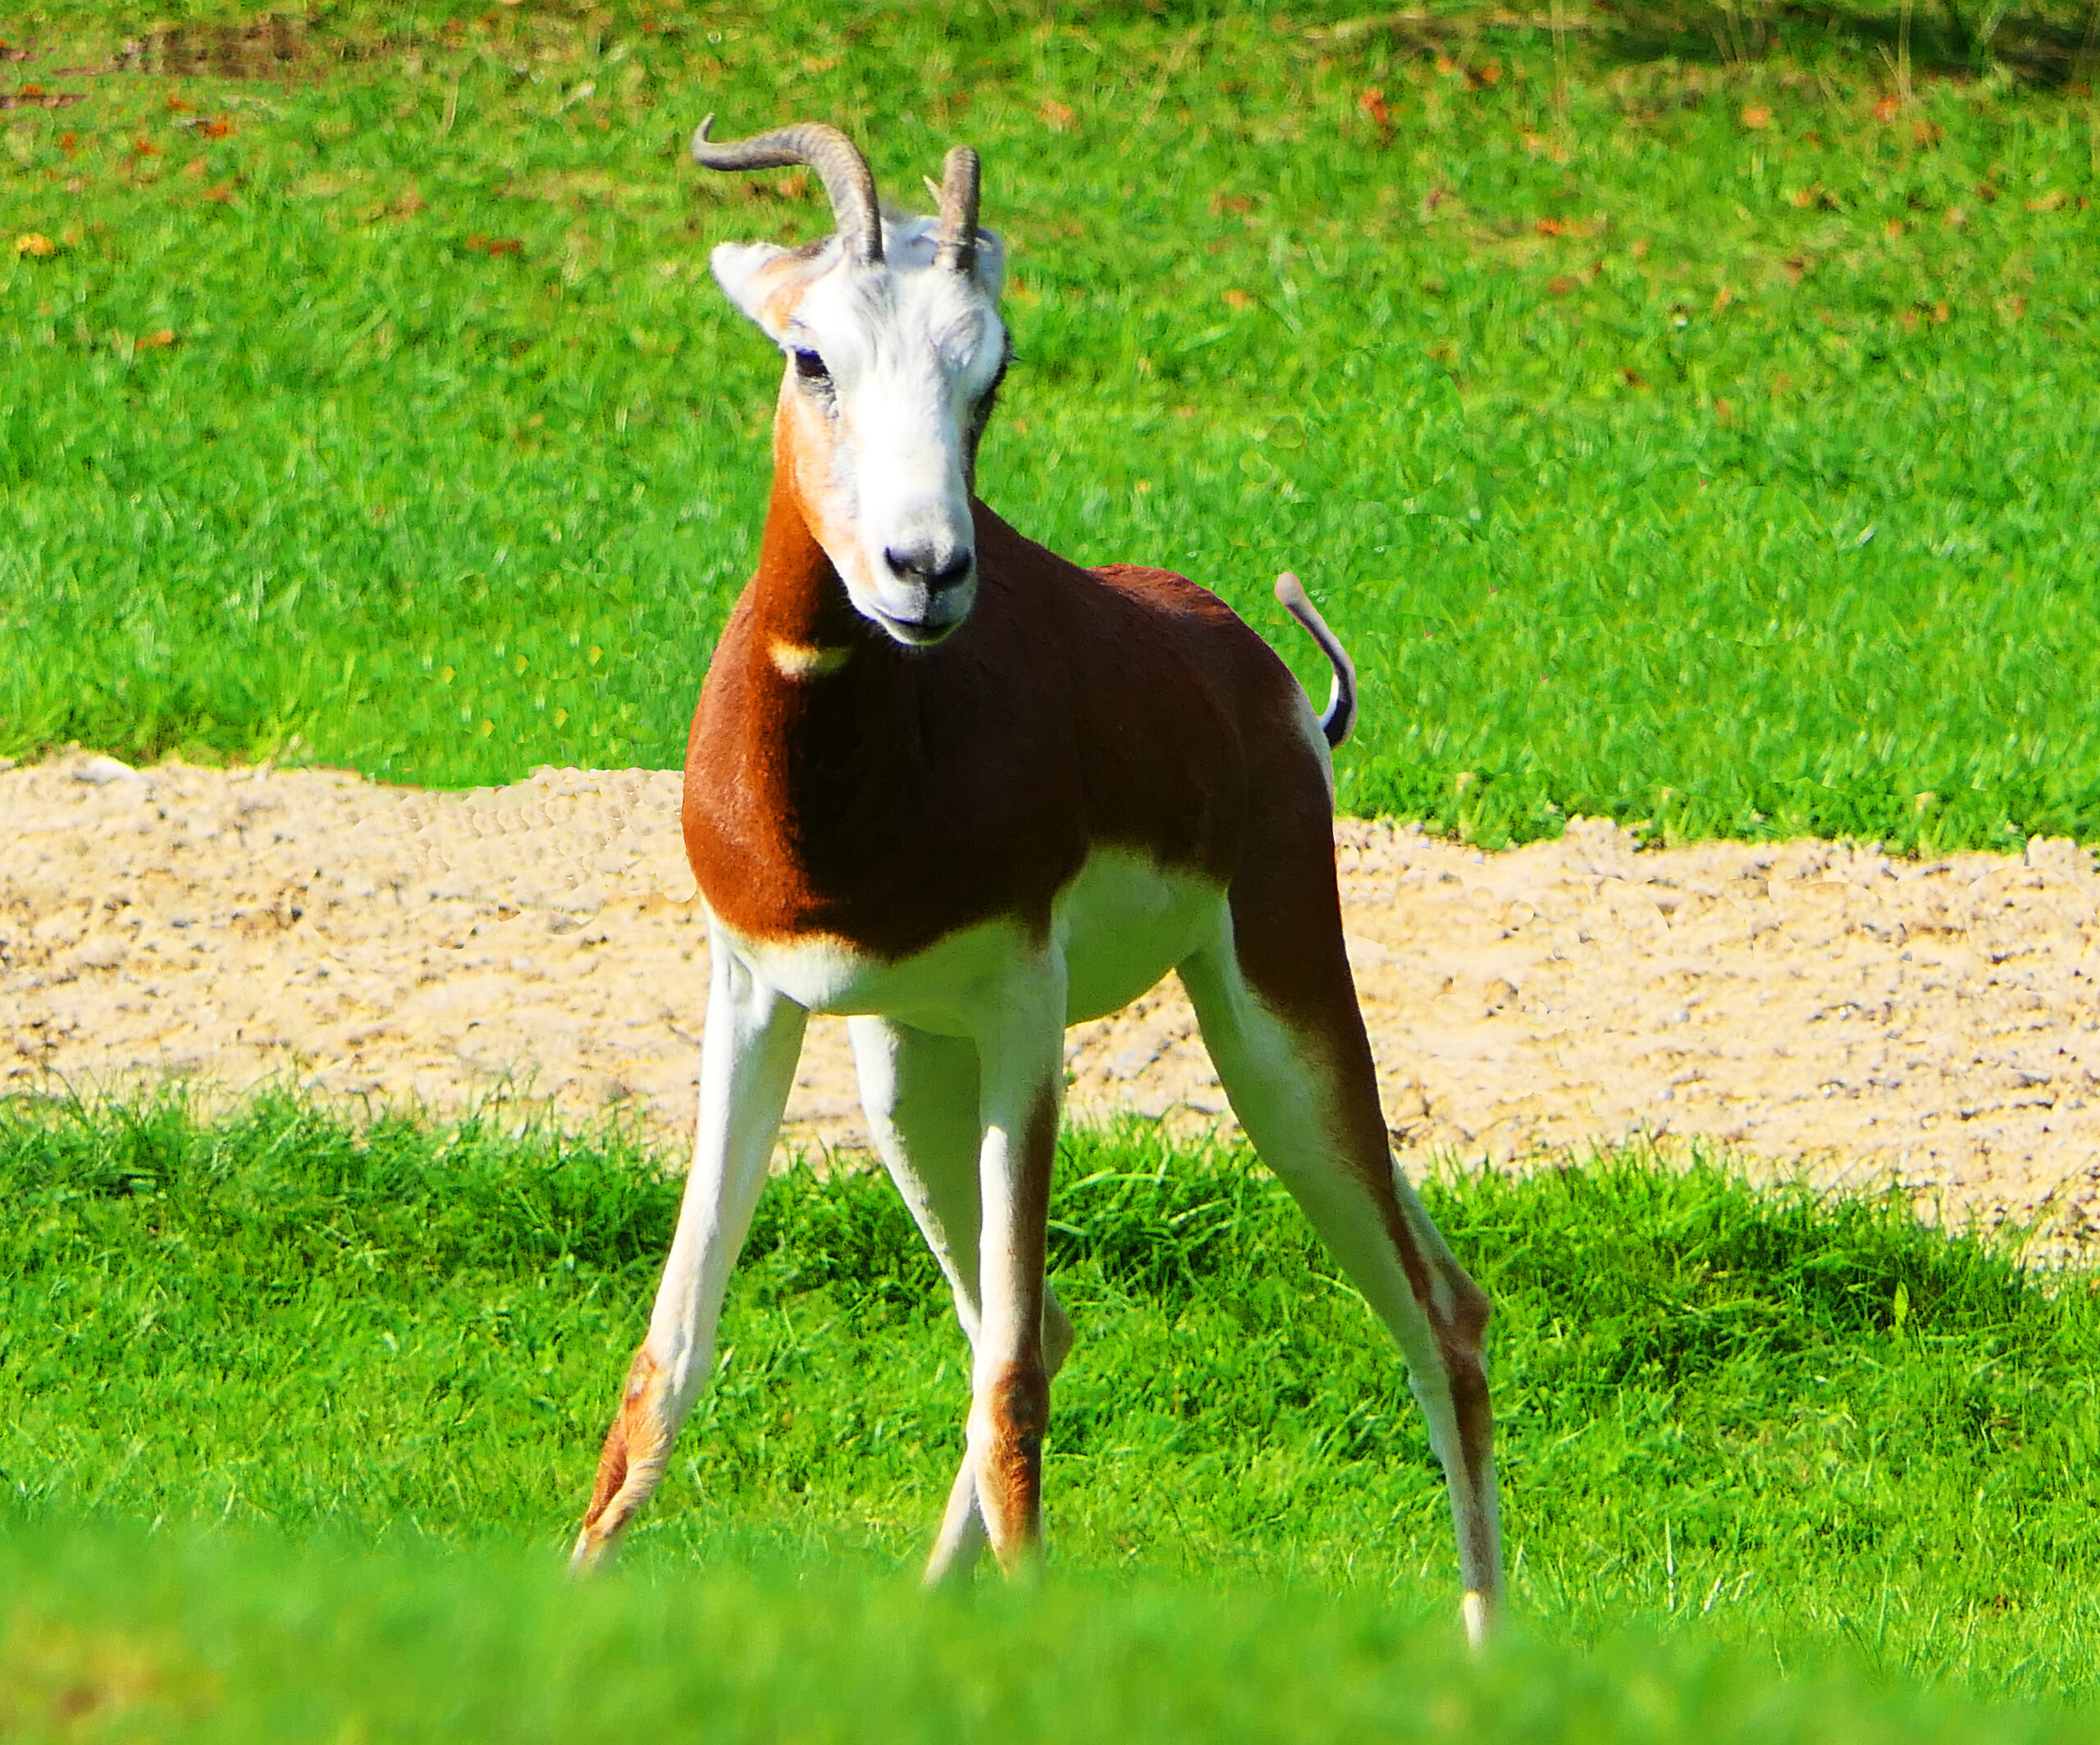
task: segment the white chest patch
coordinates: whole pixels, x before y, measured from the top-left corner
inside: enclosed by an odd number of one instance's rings
[[[1017,921],[993,920],[960,930],[910,958],[892,962],[864,955],[829,936],[790,942],[747,941],[723,929],[737,953],[765,980],[810,1011],[830,1015],[887,1016],[937,1035],[981,1035],[987,1014],[1010,1003],[1061,964],[1066,987],[1065,1022],[1075,1023],[1116,1011],[1148,989],[1184,958],[1217,936],[1226,899],[1222,887],[1190,875],[1162,869],[1147,856],[1119,849],[1098,849],[1055,900],[1047,952]]]

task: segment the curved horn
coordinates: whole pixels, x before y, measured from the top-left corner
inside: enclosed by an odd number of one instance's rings
[[[865,158],[845,134],[824,123],[805,122],[784,126],[740,141],[712,144],[708,136],[714,118],[711,114],[698,126],[692,143],[692,156],[703,168],[728,171],[806,165],[820,176],[832,206],[838,231],[851,255],[865,264],[883,259],[882,237],[874,180]]]
[[[974,270],[977,249],[980,167],[977,153],[968,146],[956,146],[947,153],[939,199],[939,222],[935,258],[938,266],[966,274]]]

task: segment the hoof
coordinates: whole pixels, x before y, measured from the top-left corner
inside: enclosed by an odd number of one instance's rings
[[[1476,1592],[1470,1592],[1463,1596],[1461,1614],[1469,1648],[1477,1652],[1486,1647],[1491,1629],[1491,1617],[1487,1602],[1484,1596]]]

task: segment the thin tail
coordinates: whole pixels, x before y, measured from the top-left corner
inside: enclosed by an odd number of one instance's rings
[[[1330,747],[1338,747],[1349,738],[1356,724],[1358,708],[1355,669],[1348,652],[1312,603],[1297,575],[1286,571],[1278,577],[1275,590],[1276,599],[1312,637],[1334,669],[1330,696],[1319,724]]]

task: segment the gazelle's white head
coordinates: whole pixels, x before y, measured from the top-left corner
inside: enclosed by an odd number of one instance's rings
[[[936,219],[883,214],[867,162],[846,135],[824,124],[799,124],[735,143],[710,143],[710,117],[695,135],[692,155],[703,167],[727,171],[806,164],[821,177],[835,213],[836,235],[793,250],[767,244],[721,244],[710,257],[714,274],[733,302],[783,349],[788,359],[776,423],[776,465],[788,470],[811,532],[834,565],[856,609],[900,643],[924,647],[941,642],[965,620],[975,600],[978,571],[970,500],[978,443],[1008,359],[1008,337],[998,309],[1003,257],[998,237],[977,231],[979,160],[967,147],[948,152]]]

